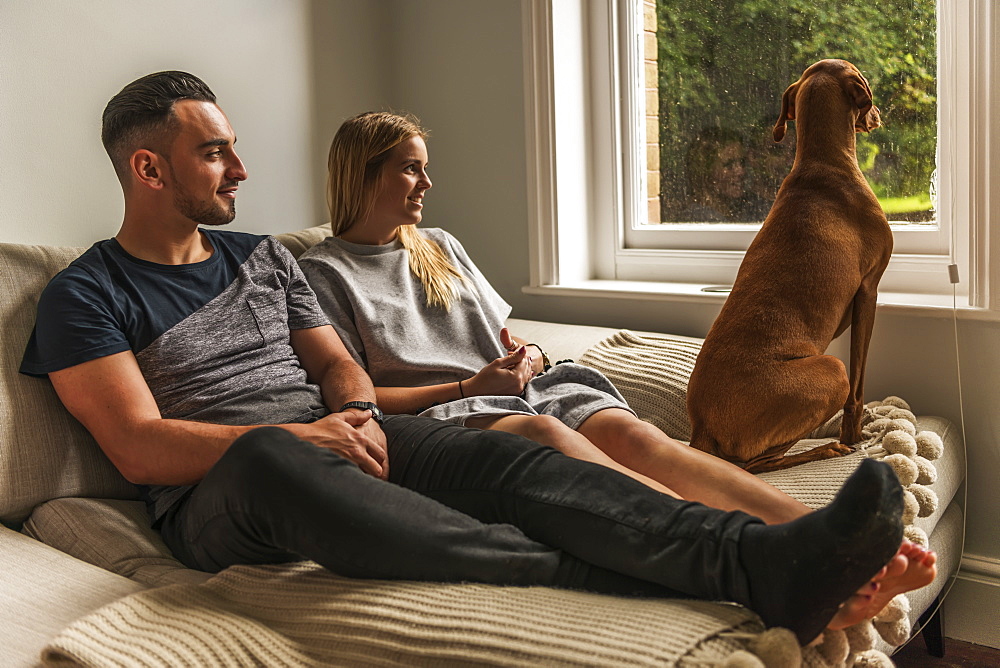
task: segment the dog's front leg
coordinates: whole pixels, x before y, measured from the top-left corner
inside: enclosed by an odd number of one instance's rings
[[[851,445],[861,440],[861,422],[863,415],[863,388],[867,356],[875,318],[877,302],[877,286],[882,272],[877,272],[875,276],[870,275],[863,280],[852,302],[851,333],[849,383],[850,390],[845,405],[840,437],[840,444]]]

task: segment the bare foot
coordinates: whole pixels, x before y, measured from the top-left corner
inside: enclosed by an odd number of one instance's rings
[[[834,630],[846,628],[867,619],[875,617],[896,595],[923,587],[932,582],[936,574],[936,553],[904,539],[898,552],[880,572],[842,605],[827,627]]]

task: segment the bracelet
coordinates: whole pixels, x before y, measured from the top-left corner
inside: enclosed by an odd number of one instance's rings
[[[541,355],[543,363],[543,368],[546,372],[550,370],[552,366],[550,359],[541,346],[535,343],[529,343],[526,345],[536,347],[539,351]]]
[[[466,398],[464,391],[462,387],[462,380],[458,381],[458,387],[462,399]]]

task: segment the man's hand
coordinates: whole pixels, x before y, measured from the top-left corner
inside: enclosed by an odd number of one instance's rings
[[[300,438],[321,447],[328,449],[353,462],[365,473],[381,479],[388,479],[388,459],[384,434],[378,424],[371,418],[371,411],[358,411],[350,409],[341,413],[333,413],[312,423],[280,425]]]
[[[364,418],[361,423],[355,426],[355,429],[374,442],[383,454],[381,462],[382,473],[378,476],[384,480],[388,480],[389,464],[386,436],[378,422],[372,418],[372,412],[369,410],[359,412],[350,409],[342,414],[347,415],[352,415],[356,418]]]

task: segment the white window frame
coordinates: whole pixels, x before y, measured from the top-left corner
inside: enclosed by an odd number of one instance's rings
[[[627,137],[622,119],[642,108],[636,84],[640,76],[638,57],[620,58],[623,35],[635,34],[641,14],[624,10],[632,0],[523,0],[531,271],[526,293],[655,296],[673,299],[717,300],[723,298],[701,290],[706,286],[731,283],[743,255],[742,245],[752,230],[728,229],[731,245],[702,243],[699,231],[680,232],[689,239],[669,242],[637,242],[624,231],[641,227],[646,213],[643,154],[630,148],[644,145],[644,137]],[[939,216],[945,221],[946,239],[936,238],[922,249],[904,237],[920,232],[897,232],[896,250],[880,286],[880,302],[921,306],[951,305],[953,290],[947,267],[956,263],[962,280],[957,287],[961,306],[997,309],[996,296],[989,295],[989,215],[991,118],[989,112],[994,11],[989,0],[939,0]],[[639,133],[645,123],[632,123]]]

